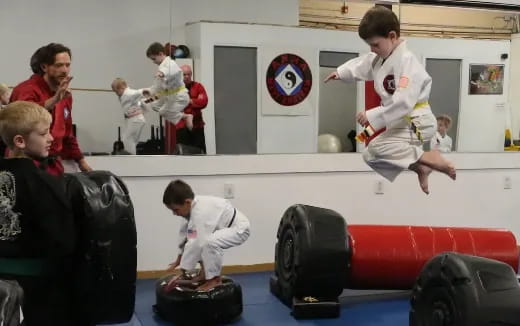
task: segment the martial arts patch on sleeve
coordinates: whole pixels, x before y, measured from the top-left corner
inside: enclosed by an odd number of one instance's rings
[[[407,87],[409,83],[409,78],[405,76],[401,76],[399,80],[399,82],[398,87],[402,89],[407,88]]]

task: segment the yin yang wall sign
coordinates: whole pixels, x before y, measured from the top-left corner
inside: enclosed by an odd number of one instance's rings
[[[269,93],[273,100],[283,106],[293,106],[302,102],[309,94],[312,88],[312,74],[309,66],[305,60],[294,54],[286,53],[278,56],[270,62],[266,75],[266,85]]]

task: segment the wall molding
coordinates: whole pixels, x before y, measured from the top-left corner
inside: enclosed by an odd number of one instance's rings
[[[91,156],[87,158],[89,164],[99,170],[108,170],[121,177],[197,176],[239,175],[317,173],[358,172],[373,172],[364,162],[360,153],[339,153],[329,154],[317,153],[315,154],[273,154],[251,155],[217,155],[201,156],[153,155]],[[454,163],[458,171],[467,170],[485,170],[520,169],[520,152],[496,152],[494,153],[450,153],[443,156]]]
[[[233,265],[223,266],[222,274],[233,274],[244,273],[265,272],[274,271],[274,263],[261,263],[263,264],[245,265]],[[149,271],[137,271],[137,279],[155,279],[163,277],[172,273],[165,270],[153,270]]]

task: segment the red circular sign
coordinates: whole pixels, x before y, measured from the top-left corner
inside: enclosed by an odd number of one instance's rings
[[[302,102],[308,95],[312,88],[312,74],[309,66],[304,59],[294,54],[287,53],[277,56],[269,65],[266,76],[266,85],[270,95],[278,104],[285,106],[293,106]]]

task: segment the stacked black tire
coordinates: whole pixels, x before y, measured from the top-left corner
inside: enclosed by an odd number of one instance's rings
[[[169,282],[173,275],[169,275],[158,280],[156,284],[156,304],[153,309],[162,319],[173,322],[177,325],[204,326],[231,322],[237,319],[241,315],[243,310],[242,293],[241,286],[229,278],[223,276],[223,284],[208,291],[197,291],[185,288],[176,288],[168,292],[164,291],[164,285]]]

